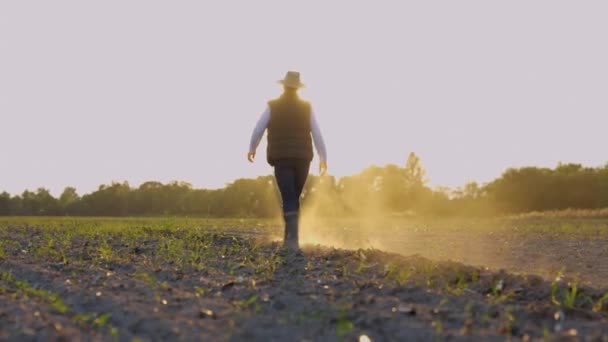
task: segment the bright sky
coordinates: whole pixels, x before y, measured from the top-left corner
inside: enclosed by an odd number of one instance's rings
[[[238,178],[269,174],[272,170],[265,162],[265,142],[260,146],[254,166],[245,161],[250,134],[268,99],[279,94],[282,88],[275,83],[288,70],[299,70],[308,87],[301,95],[312,101],[328,148],[330,173],[339,176],[354,174],[371,164],[403,163],[411,150],[420,156],[432,185],[460,186],[469,180],[488,181],[500,175],[506,167],[527,165],[554,166],[561,160],[596,166],[607,163],[608,69],[608,1],[351,1],[27,1],[1,1],[0,7],[0,188],[13,194],[43,186],[58,194],[67,185],[75,186],[82,193],[94,190],[99,184],[126,180],[136,186],[147,180],[184,180],[198,187],[219,187]]]

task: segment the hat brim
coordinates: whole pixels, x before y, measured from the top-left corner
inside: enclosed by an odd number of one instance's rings
[[[278,80],[277,83],[280,84],[281,84],[287,87],[294,88],[305,88],[305,84],[301,83],[297,83],[297,84],[285,82],[285,80]]]

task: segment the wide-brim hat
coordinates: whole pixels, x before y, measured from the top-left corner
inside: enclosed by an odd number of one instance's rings
[[[284,79],[277,81],[278,83],[291,88],[302,88],[306,86],[300,81],[300,73],[298,72],[292,71],[288,71],[286,74]]]

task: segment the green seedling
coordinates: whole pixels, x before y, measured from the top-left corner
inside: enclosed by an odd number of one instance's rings
[[[100,244],[97,249],[99,253],[100,258],[107,261],[111,261],[114,260],[114,249],[108,244],[106,240],[103,240]]]
[[[38,289],[31,286],[27,281],[15,279],[10,272],[2,272],[0,279],[3,281],[13,286],[17,291],[16,295],[19,295],[26,298],[34,298],[48,303],[51,309],[61,314],[67,314],[73,310],[66,304],[63,301],[58,294],[45,289]],[[95,313],[80,313],[72,316],[72,319],[77,322],[92,323],[95,325],[91,320],[94,316],[100,318],[99,323],[103,322],[104,326],[108,317],[102,316],[104,315],[99,316]]]
[[[598,299],[598,301],[593,304],[593,308],[592,308],[594,312],[601,312],[604,306],[604,302],[608,301],[608,292],[606,292],[603,296]]]
[[[504,281],[501,279],[496,279],[498,280],[494,280],[494,281],[491,288],[492,295],[495,297],[498,297],[502,292],[504,288]]]
[[[341,309],[343,310],[340,310],[338,315],[336,319],[336,329],[338,337],[340,338],[342,337],[351,331],[354,327],[353,323],[348,320],[346,316],[347,311],[345,309]]]
[[[117,338],[119,336],[120,332],[118,328],[114,327],[110,327],[109,329],[109,333],[111,337]]]
[[[250,296],[247,300],[241,301],[235,301],[233,304],[237,307],[241,309],[253,309],[256,313],[260,311],[261,310],[261,306],[258,302],[258,297],[259,296],[255,295]]]
[[[446,283],[445,288],[446,292],[456,295],[461,295],[464,291],[464,289],[468,287],[469,284],[467,280],[467,276],[464,272],[460,271],[459,271],[457,275],[456,285],[455,283],[453,287],[450,283]]]
[[[205,294],[206,290],[198,286],[196,286],[194,287],[195,291],[195,296],[198,297],[199,297]]]
[[[79,323],[83,323],[87,324],[93,320],[95,316],[95,314],[91,312],[84,312],[86,313],[81,313],[75,314],[72,318],[73,321]]]
[[[155,277],[150,274],[146,272],[142,272],[137,275],[137,276],[151,287],[154,294],[155,301],[159,303],[162,301],[161,294],[163,287],[167,288],[169,287],[168,283],[164,282],[159,284]]]
[[[552,334],[550,328],[546,326],[543,326],[542,333],[543,339],[546,340],[550,340],[552,338]]]
[[[491,319],[490,313],[486,311],[485,313],[484,311],[481,317],[481,323],[484,325],[486,325],[490,323]]]
[[[435,328],[435,332],[437,336],[441,336],[443,332],[443,325],[441,321],[442,320],[437,319],[432,322],[432,326]]]
[[[342,278],[344,278],[348,277],[349,272],[348,268],[346,264],[343,264],[341,270],[341,274]]]
[[[575,306],[576,301],[577,297],[577,284],[573,283],[565,293],[564,295],[563,304],[566,308],[573,309]]]
[[[509,305],[505,308],[504,315],[506,319],[504,327],[505,331],[505,334],[510,335],[512,334],[514,325],[515,325],[516,321],[516,319],[512,312],[513,309],[511,305]]]
[[[396,281],[399,286],[403,286],[407,283],[411,276],[413,271],[410,269],[408,269],[391,263],[386,266],[387,271],[386,273],[386,277],[395,281]]]
[[[106,325],[107,323],[107,322],[111,316],[111,314],[105,313],[100,315],[92,321],[92,325],[96,327],[102,327]]]
[[[156,289],[158,285],[156,278],[150,274],[146,272],[142,272],[138,274],[139,278],[141,279],[153,288]]]
[[[561,305],[561,304],[557,298],[557,294],[559,290],[559,287],[556,281],[553,281],[551,285],[551,295],[550,293],[551,298],[551,302],[556,305]]]
[[[50,307],[59,313],[63,314],[69,311],[69,307],[61,300],[58,295],[50,291],[43,289],[38,289],[34,288],[26,281],[18,280],[14,279],[10,272],[2,272],[2,280],[10,284],[16,288],[21,295],[27,298],[30,297],[37,298],[44,301],[48,302]]]

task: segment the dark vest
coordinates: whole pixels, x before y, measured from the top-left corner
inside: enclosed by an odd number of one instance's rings
[[[269,164],[274,165],[276,161],[283,160],[303,160],[309,162],[313,159],[313,154],[310,119],[311,113],[311,107],[309,103],[294,96],[284,96],[274,100],[269,101],[270,115],[270,120],[267,127],[268,131],[267,158]]]

